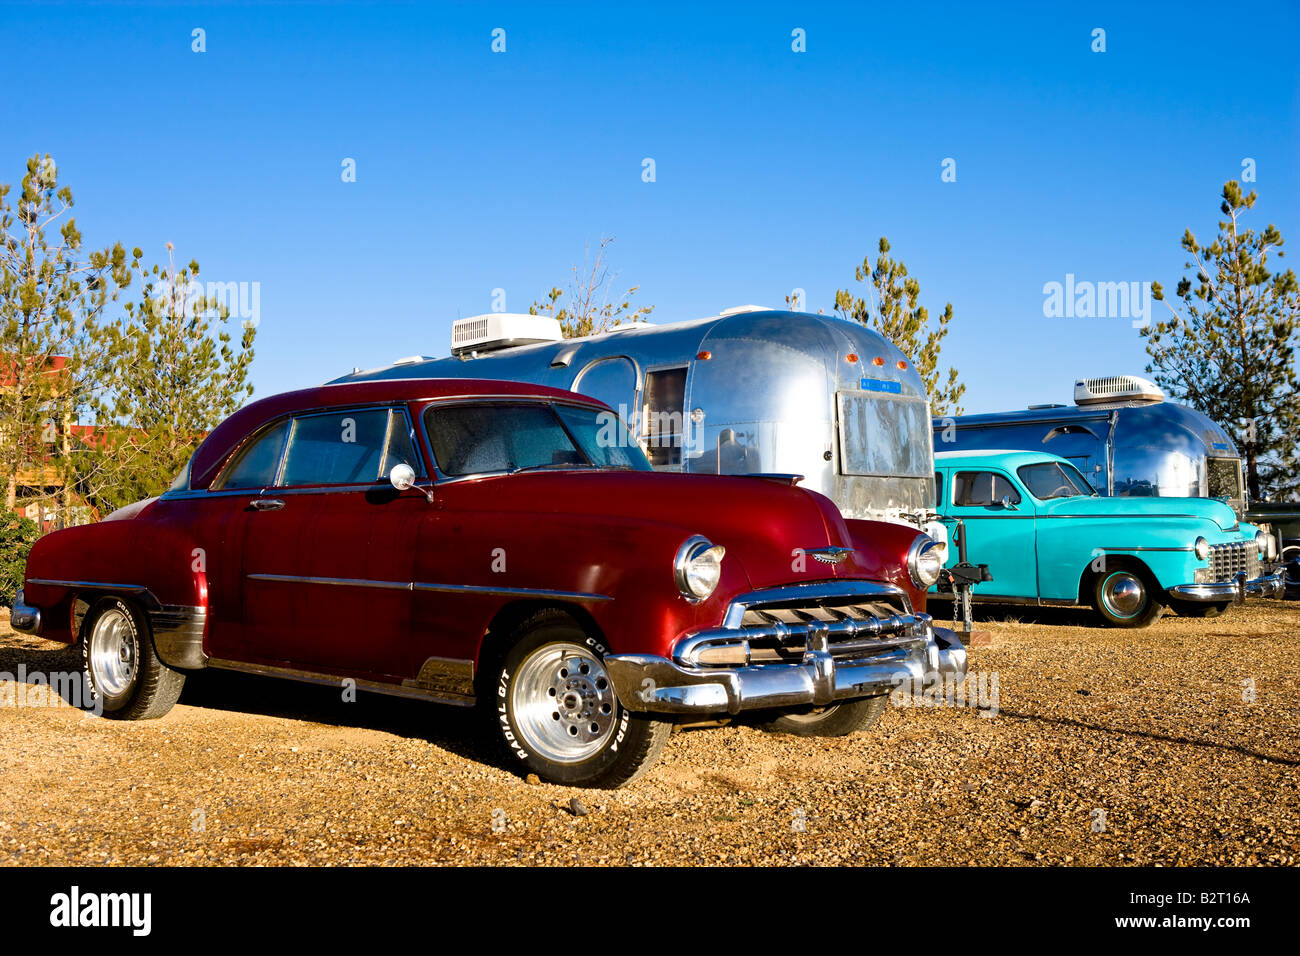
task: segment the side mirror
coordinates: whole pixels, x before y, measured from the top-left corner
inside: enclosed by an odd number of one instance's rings
[[[416,474],[411,465],[404,463],[399,463],[390,470],[389,479],[392,486],[401,493],[415,487]],[[430,502],[434,501],[432,492],[424,489],[417,489],[423,493]]]
[[[1001,499],[1000,504],[1003,509],[1008,510],[1017,510],[1016,505],[1009,495],[1004,495]]]

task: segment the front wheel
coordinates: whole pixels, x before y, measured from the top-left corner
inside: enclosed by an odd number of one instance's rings
[[[801,737],[840,737],[869,728],[876,723],[886,707],[888,695],[881,695],[822,708],[806,713],[788,713],[759,725],[761,729],[771,732],[788,734]]]
[[[143,614],[133,605],[121,599],[110,597],[101,600],[92,607],[84,620],[81,639],[82,668],[85,685],[89,690],[92,708],[106,717],[125,720],[154,719],[164,716],[178,700],[185,681],[185,675],[166,666],[156,655],[148,624]]]
[[[495,713],[497,727],[510,754],[539,776],[556,784],[612,789],[623,786],[645,773],[657,760],[671,733],[671,723],[632,713],[620,704],[603,662],[607,650],[568,616],[547,612],[522,626],[497,675]]]
[[[1093,589],[1093,606],[1111,626],[1129,628],[1147,627],[1163,614],[1164,606],[1154,595],[1145,575],[1133,568],[1121,568],[1103,573],[1096,578]]]

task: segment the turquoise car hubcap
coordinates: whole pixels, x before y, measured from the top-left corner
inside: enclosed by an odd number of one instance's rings
[[[1131,618],[1140,613],[1146,602],[1145,586],[1137,576],[1129,572],[1116,572],[1108,576],[1102,586],[1102,599],[1107,611],[1119,618]]]

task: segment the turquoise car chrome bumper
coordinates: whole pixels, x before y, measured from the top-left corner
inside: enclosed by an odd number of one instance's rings
[[[1282,571],[1274,571],[1248,581],[1244,572],[1239,572],[1232,580],[1220,582],[1182,585],[1168,589],[1172,597],[1186,600],[1205,602],[1235,601],[1239,603],[1250,597],[1281,598],[1285,589],[1285,580]]]

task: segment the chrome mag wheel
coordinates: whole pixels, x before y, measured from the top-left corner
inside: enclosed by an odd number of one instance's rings
[[[88,662],[95,685],[107,696],[116,698],[126,693],[131,687],[137,671],[138,643],[134,625],[125,612],[118,608],[110,608],[102,613],[95,622],[89,640]]]
[[[525,744],[546,759],[558,763],[576,763],[588,758],[603,748],[615,730],[618,707],[612,684],[600,659],[589,649],[574,643],[550,643],[536,649],[519,664],[511,690],[515,727]]]

